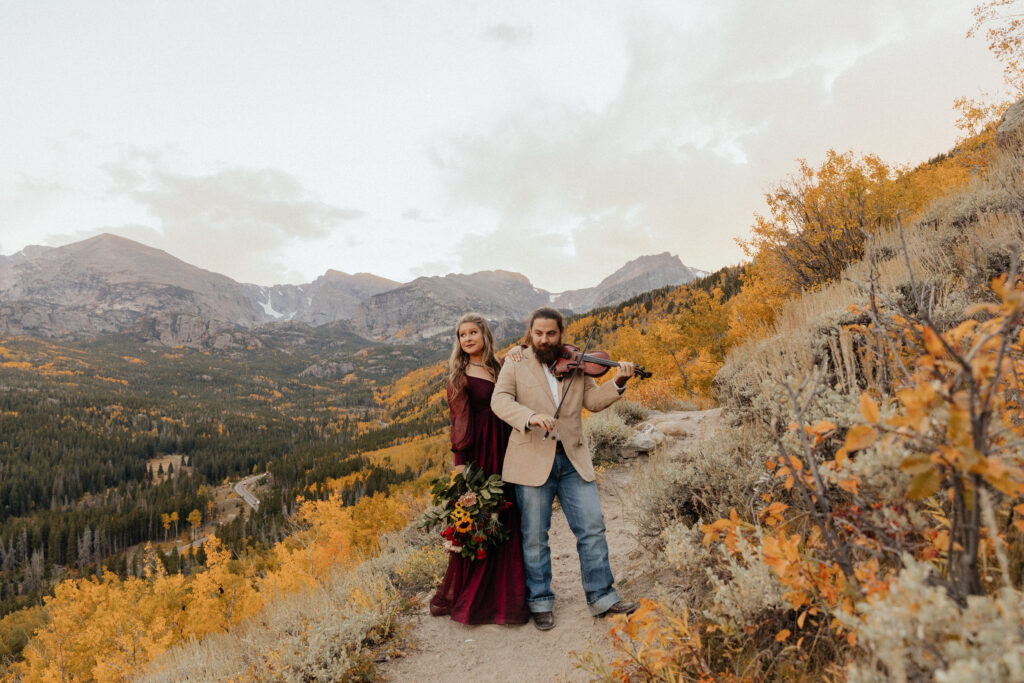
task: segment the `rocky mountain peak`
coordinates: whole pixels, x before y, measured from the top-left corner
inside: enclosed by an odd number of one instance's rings
[[[602,280],[598,286],[612,286],[622,284],[634,278],[653,272],[679,271],[685,267],[679,257],[666,251],[659,254],[641,256],[628,262],[611,275]]]
[[[359,272],[352,274],[333,269],[329,269],[314,282],[339,282],[349,284],[356,284],[371,287],[386,289],[394,288],[399,286],[403,283],[369,273],[363,272]]]
[[[351,320],[352,330],[366,339],[393,342],[424,340],[450,331],[450,326],[466,311],[477,311],[492,321],[497,330],[518,328],[531,309],[548,304],[579,312],[621,301],[648,290],[692,280],[696,274],[668,252],[634,259],[592,288],[563,293],[553,300],[551,294],[534,286],[525,275],[503,269],[422,277],[405,284],[366,272],[350,274],[333,268],[307,284],[266,286],[239,283],[226,276],[193,266],[162,250],[122,236],[106,233],[59,247],[30,246],[11,256],[0,257],[0,333],[61,337],[92,336],[150,324],[146,320],[168,321],[152,339],[184,339],[190,343],[204,343],[204,335],[222,339],[223,328],[203,324],[204,319],[244,328],[287,322],[317,326]]]
[[[603,280],[595,287],[564,292],[555,297],[553,304],[560,308],[569,309],[577,313],[584,312],[623,301],[643,292],[663,287],[684,284],[698,278],[698,272],[684,265],[679,257],[668,252],[658,254],[642,256],[628,262]]]
[[[533,308],[548,303],[551,294],[534,287],[523,274],[500,270],[471,273],[421,277],[396,289],[370,297],[361,303],[353,318],[353,328],[360,334],[370,339],[387,341],[415,341],[448,332],[458,317],[468,311],[476,311],[495,323],[513,320],[520,320]]]

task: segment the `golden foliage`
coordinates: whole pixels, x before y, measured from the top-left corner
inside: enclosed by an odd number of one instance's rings
[[[966,36],[972,37],[983,31],[990,50],[1004,66],[1004,81],[1015,95],[1024,94],[1024,15],[1020,0],[987,0],[973,9],[975,21]]]

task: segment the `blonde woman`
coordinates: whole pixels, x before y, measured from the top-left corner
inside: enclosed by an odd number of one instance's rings
[[[469,463],[483,470],[486,475],[501,473],[505,451],[511,428],[491,412],[490,400],[502,361],[495,356],[493,335],[485,318],[475,313],[468,313],[458,321],[449,366],[447,395],[451,419],[451,441],[456,471],[460,471]],[[511,531],[509,540],[490,550],[484,559],[470,560],[452,552],[442,584],[429,602],[433,616],[450,615],[453,620],[466,624],[520,624],[529,621],[519,523],[519,514],[514,494],[509,493],[507,499],[511,506],[500,513],[501,522]],[[521,351],[517,347],[509,356],[514,360],[521,360]]]

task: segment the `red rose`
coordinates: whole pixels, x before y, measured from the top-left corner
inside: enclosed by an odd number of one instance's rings
[[[442,537],[451,539],[455,532],[454,528],[449,526],[441,533]]]
[[[485,549],[481,547],[477,550],[477,554],[476,556],[477,560],[486,558],[486,553]]]

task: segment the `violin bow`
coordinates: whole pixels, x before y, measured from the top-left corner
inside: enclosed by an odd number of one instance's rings
[[[569,383],[558,402],[553,418],[557,420],[559,416],[562,405],[571,388],[576,376],[581,372],[582,357],[585,356],[597,327],[596,324],[591,330],[580,356],[581,361],[576,370],[572,374]],[[550,432],[546,431],[544,437],[545,440],[549,437]]]

